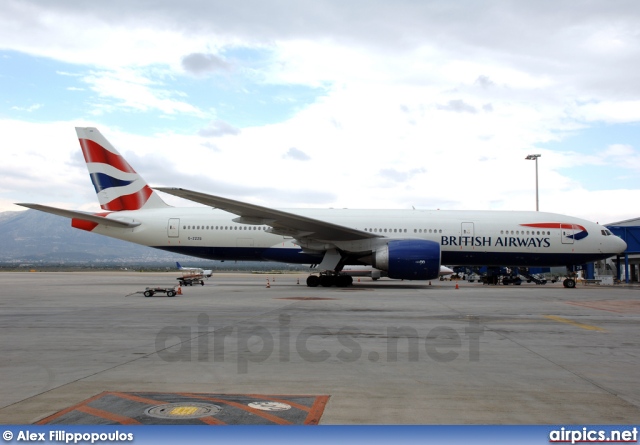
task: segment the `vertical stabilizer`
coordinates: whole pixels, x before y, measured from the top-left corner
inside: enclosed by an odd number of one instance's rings
[[[85,128],[75,127],[90,176],[96,192],[101,208],[108,211],[134,210],[167,207],[167,205],[158,195],[130,165],[96,128],[89,127]]]

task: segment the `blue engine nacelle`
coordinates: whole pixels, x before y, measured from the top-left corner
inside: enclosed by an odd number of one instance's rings
[[[439,243],[433,241],[423,240],[391,240],[386,245],[379,248],[372,254],[372,266],[378,269],[387,271],[388,277],[394,279],[419,280],[425,280],[436,279],[439,277],[441,254]]]

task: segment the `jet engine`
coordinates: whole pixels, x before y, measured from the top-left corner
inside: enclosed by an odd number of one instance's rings
[[[437,279],[439,275],[441,256],[440,246],[437,242],[426,240],[391,240],[385,245],[380,247],[372,253],[372,267],[382,270],[387,271],[388,277],[394,279],[419,280],[424,280]]]

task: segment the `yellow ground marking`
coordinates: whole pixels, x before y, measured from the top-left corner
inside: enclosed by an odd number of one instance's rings
[[[592,325],[580,323],[572,320],[557,316],[551,315],[545,315],[544,317],[551,320],[572,325],[583,329],[595,331],[606,332],[606,330],[602,328]]]
[[[199,409],[198,407],[186,406],[180,406],[182,407],[177,407],[172,409],[169,414],[171,415],[180,416],[186,416],[191,415],[198,411]]]

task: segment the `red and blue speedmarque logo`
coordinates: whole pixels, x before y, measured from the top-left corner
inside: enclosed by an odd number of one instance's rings
[[[559,229],[563,230],[564,236],[571,239],[578,240],[582,240],[588,236],[588,232],[585,227],[576,224],[568,223],[534,223],[532,224],[521,224],[521,226],[544,229]],[[567,234],[564,232],[570,232]]]

